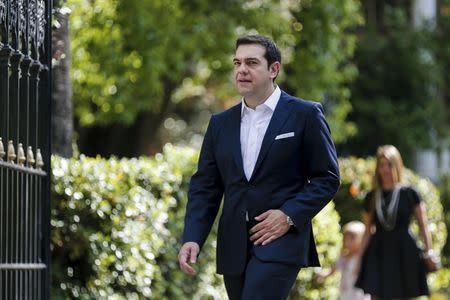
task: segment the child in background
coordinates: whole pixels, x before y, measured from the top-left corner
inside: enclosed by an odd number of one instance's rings
[[[364,292],[360,289],[353,287],[357,277],[359,259],[358,254],[360,250],[362,239],[365,229],[365,225],[358,221],[352,221],[343,226],[343,246],[341,255],[338,260],[329,271],[324,271],[316,274],[318,282],[323,282],[328,277],[332,275],[337,270],[341,272],[340,294],[339,299],[342,300],[366,300],[370,299],[370,295],[364,295]]]

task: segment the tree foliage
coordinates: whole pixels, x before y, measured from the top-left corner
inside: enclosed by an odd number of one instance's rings
[[[291,62],[286,66],[286,84],[289,90],[295,94],[305,98],[323,102],[327,111],[328,119],[335,142],[341,143],[356,132],[355,124],[346,120],[348,114],[351,110],[349,84],[355,77],[357,73],[355,66],[352,60],[357,38],[355,31],[356,27],[363,24],[359,1],[322,0],[308,1],[301,1],[301,5],[291,8],[293,18],[292,23],[293,38]]]
[[[355,54],[359,75],[351,86],[351,102],[353,109],[349,119],[357,125],[358,133],[346,144],[345,151],[355,155],[371,155],[380,144],[394,144],[400,149],[406,161],[412,162],[412,153],[419,147],[436,147],[438,138],[442,135],[442,130],[445,126],[445,117],[441,95],[442,75],[435,53],[433,34],[428,28],[416,29],[412,27],[403,10],[402,9],[385,7],[384,23],[381,31],[369,26],[361,37]]]
[[[275,23],[283,27],[282,17],[277,17],[269,11],[271,6],[243,9],[239,1],[185,1],[175,0],[155,1],[121,0],[103,1],[70,0],[68,4],[75,8],[71,17],[74,59],[73,70],[77,115],[82,125],[105,124],[113,122],[132,123],[140,111],[159,111],[166,98],[171,99],[173,92],[187,80],[194,79],[204,83],[211,75],[218,80],[226,80],[230,66],[230,55],[237,27],[248,25],[265,27],[265,23]],[[243,19],[245,24],[240,25]]]
[[[450,40],[448,37],[450,30],[450,0],[441,0],[440,3],[440,8],[438,11],[437,30],[435,32],[435,45],[436,57],[439,63],[440,68],[443,75],[443,83],[441,87],[442,96],[444,97],[445,106],[446,108],[445,112],[446,118],[447,130],[450,126],[450,72],[448,71],[450,68]],[[450,143],[450,137],[447,136],[447,147]]]
[[[345,121],[349,109],[347,84],[354,74],[354,69],[349,61],[355,45],[355,37],[349,30],[360,24],[359,1],[353,0],[335,1],[245,1],[229,0],[225,1],[187,0],[146,1],[130,0],[69,0],[68,5],[72,8],[71,29],[73,59],[72,72],[76,118],[80,127],[99,126],[110,128],[117,124],[132,129],[126,133],[115,131],[115,139],[125,136],[131,144],[134,139],[144,140],[147,144],[151,143],[162,123],[171,115],[186,121],[192,120],[201,109],[218,110],[238,101],[230,76],[232,68],[231,59],[236,37],[246,33],[259,33],[271,36],[279,43],[286,61],[286,76],[281,75],[278,83],[298,96],[318,101],[327,101],[328,113],[333,133],[338,141],[343,140],[354,131],[354,127]],[[146,152],[147,147],[137,147],[137,153],[128,151],[130,155]]]

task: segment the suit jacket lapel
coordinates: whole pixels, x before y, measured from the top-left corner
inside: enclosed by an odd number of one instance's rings
[[[241,123],[241,104],[237,104],[234,108],[230,122],[231,138],[231,144],[230,144],[233,149],[233,156],[239,170],[241,176],[247,181],[243,167],[243,163],[241,147],[240,139]]]
[[[288,118],[291,108],[289,105],[289,101],[287,97],[287,94],[282,91],[279,101],[277,105],[270,121],[264,137],[258,157],[250,180],[251,181],[255,175],[262,163],[277,135],[278,135],[282,127]]]

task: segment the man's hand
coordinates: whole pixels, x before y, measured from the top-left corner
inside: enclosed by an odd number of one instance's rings
[[[280,210],[269,210],[254,218],[260,222],[249,230],[249,234],[251,235],[250,240],[256,245],[260,244],[265,245],[282,236],[288,231],[290,227],[287,223],[287,215]]]
[[[196,263],[197,256],[198,256],[200,248],[198,244],[194,242],[186,242],[181,248],[179,252],[178,257],[180,268],[184,273],[191,275],[196,275],[196,271],[189,263],[189,262],[192,264]]]

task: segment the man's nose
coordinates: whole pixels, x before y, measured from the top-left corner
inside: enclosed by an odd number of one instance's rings
[[[245,63],[241,63],[237,68],[237,72],[242,73],[246,73],[248,69],[247,70],[247,65]]]

